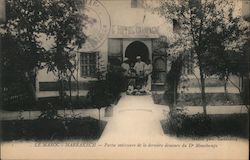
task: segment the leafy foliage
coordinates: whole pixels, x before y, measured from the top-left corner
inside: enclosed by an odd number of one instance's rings
[[[72,50],[79,48],[85,41],[86,36],[83,32],[84,25],[83,21],[87,19],[87,16],[80,12],[80,8],[85,4],[80,0],[73,1],[69,0],[7,0],[6,5],[7,19],[5,23],[0,26],[0,32],[3,45],[3,54],[1,59],[3,78],[3,87],[9,92],[11,86],[20,87],[18,82],[28,83],[27,88],[28,86],[27,92],[33,92],[33,96],[35,96],[34,82],[37,70],[46,66],[48,70],[58,74],[60,82],[65,78],[64,77],[72,76],[72,70],[75,66],[72,60],[75,56],[75,52]],[[7,93],[12,96],[16,93]]]
[[[80,12],[80,8],[85,4],[80,0],[73,1],[67,0],[40,0],[42,1],[34,0],[7,0],[7,11],[8,15],[6,23],[1,26],[1,35],[7,45],[4,45],[3,51],[6,52],[6,56],[3,56],[5,64],[9,65],[18,70],[24,71],[28,71],[32,70],[36,67],[43,67],[42,62],[46,63],[50,71],[55,70],[64,70],[72,68],[72,64],[70,60],[75,56],[72,54],[72,50],[82,45],[85,41],[86,36],[83,32],[84,22],[83,24],[84,19],[87,19],[87,16]],[[52,46],[47,47],[44,40],[51,40]]]
[[[124,77],[121,71],[122,71],[122,68],[117,66],[114,66],[107,74],[105,80],[99,80],[95,82],[89,90],[87,97],[88,97],[90,104],[97,108],[106,107],[111,105],[111,104],[116,102],[119,98],[120,94],[124,88]]]
[[[43,6],[45,1],[9,0],[8,0],[6,4],[7,19],[6,23],[1,26],[1,38],[3,38],[3,53],[9,54],[9,56],[3,56],[5,65],[12,65],[12,67],[19,71],[29,71],[33,69],[37,66],[39,66],[39,61],[41,61],[43,50],[40,43],[42,42],[38,39],[40,31],[42,32],[44,26],[42,25],[45,21],[47,17],[46,11]]]
[[[203,114],[195,114],[191,116],[187,115],[183,109],[176,108],[170,113],[170,117],[165,127],[170,133],[179,135],[180,134],[184,134],[195,136],[202,136],[207,135],[210,133],[211,125],[211,121],[210,117],[206,116]]]
[[[198,0],[189,0],[167,1],[161,0],[159,6],[155,10],[169,21],[175,18],[180,25],[180,29],[176,33],[175,38],[175,42],[181,45],[175,45],[174,53],[179,50],[187,51],[192,49],[198,66],[200,71],[201,92],[204,112],[206,115],[205,80],[206,76],[214,74],[224,77],[230,73],[235,71],[240,68],[232,68],[229,62],[236,60],[239,62],[240,58],[235,57],[243,57],[237,55],[242,48],[245,40],[244,38],[247,28],[242,19],[234,15],[234,1],[212,0],[206,0],[202,1]],[[189,54],[191,52],[182,52],[185,54]]]
[[[86,36],[83,32],[83,26],[84,28],[83,22],[84,18],[88,18],[78,10],[81,5],[83,5],[81,0],[74,1],[66,0],[56,0],[58,1],[51,0],[47,0],[47,7],[46,5],[47,10],[46,10],[49,15],[49,17],[46,22],[46,26],[45,33],[49,38],[53,38],[54,42],[53,46],[47,53],[45,57],[48,67],[48,71],[54,71],[58,70],[66,74],[67,69],[71,69],[73,66],[71,60],[75,56],[73,51],[76,47],[80,47],[85,41]]]
[[[107,92],[107,83],[103,80],[101,81],[97,81],[91,86],[87,95],[87,99],[89,100],[90,105],[94,107],[99,109],[100,108],[110,106],[110,105],[112,102],[112,98],[113,98],[111,93]]]
[[[169,72],[167,74],[166,78],[167,88],[164,94],[164,98],[168,103],[170,105],[170,109],[172,109],[174,104],[176,101],[177,97],[178,99],[177,88],[180,82],[181,77],[181,73],[183,65],[183,58],[181,54],[176,60],[172,62],[171,68]]]
[[[18,105],[28,105],[30,101],[34,101],[35,97],[34,82],[34,70],[38,65],[39,58],[41,58],[41,54],[43,50],[40,46],[37,40],[37,34],[41,28],[39,24],[42,20],[42,16],[40,15],[39,10],[43,11],[42,5],[42,1],[20,1],[8,0],[6,4],[7,19],[6,23],[0,26],[0,33],[2,41],[2,55],[0,61],[2,70],[2,80],[4,100],[4,106],[16,103],[15,97],[19,97],[18,100],[21,103]]]
[[[70,140],[75,139],[77,140],[82,139],[91,140],[100,138],[101,135],[105,127],[107,122],[102,121],[100,122],[94,118],[88,117],[76,118],[52,119],[47,119],[25,120],[9,120],[1,121],[2,132],[1,133],[1,140],[5,141],[22,140],[29,140],[33,141],[40,140]],[[100,128],[100,123],[101,125],[101,131]]]
[[[63,117],[59,116],[57,109],[50,103],[48,103],[46,107],[41,111],[41,116],[40,114],[39,119],[46,119],[51,120],[61,118]]]
[[[197,113],[199,114],[189,115],[187,114],[181,110],[173,112],[172,111],[171,117],[166,121],[162,122],[163,128],[165,132],[165,133],[174,135],[180,137],[192,137],[196,138],[209,137],[230,136],[234,136],[238,137],[247,138],[249,137],[249,130],[248,132],[249,125],[248,121],[249,119],[248,114],[228,114],[224,115],[218,114],[206,116],[203,114]]]

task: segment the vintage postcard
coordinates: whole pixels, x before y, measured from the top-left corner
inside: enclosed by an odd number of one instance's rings
[[[76,159],[107,160],[128,160],[132,159],[165,160],[247,160],[249,156],[249,35],[250,0],[245,0],[0,0],[0,23],[1,105],[1,160],[55,160],[59,159],[66,160]]]

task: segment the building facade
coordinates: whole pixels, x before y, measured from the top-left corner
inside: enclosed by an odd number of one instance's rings
[[[167,21],[157,14],[153,14],[151,10],[144,6],[143,0],[104,0],[100,2],[101,8],[97,10],[89,4],[86,11],[88,14],[97,19],[96,23],[97,25],[90,26],[86,33],[96,34],[98,30],[98,27],[104,27],[104,34],[99,33],[96,40],[99,46],[95,48],[88,46],[92,42],[87,42],[82,50],[78,50],[76,58],[77,66],[74,72],[74,76],[78,82],[79,88],[78,94],[76,88],[76,82],[72,81],[73,96],[77,94],[81,96],[85,96],[87,94],[90,83],[96,79],[97,66],[101,63],[106,71],[109,64],[110,65],[116,65],[122,62],[125,57],[129,58],[130,60],[134,61],[136,56],[140,55],[143,61],[148,59],[152,62],[153,68],[152,85],[152,89],[156,91],[160,91],[164,90],[165,77],[170,68],[170,62],[168,59],[168,54],[166,50],[159,50],[157,43],[162,36],[166,37],[171,43],[171,40],[175,35],[173,28],[173,21]],[[47,72],[46,68],[39,71],[37,75],[36,87],[37,97],[49,97],[58,96],[57,77],[51,72]],[[199,73],[195,66],[191,64],[184,70],[190,76],[191,80],[196,78],[191,74],[195,73]],[[93,1],[85,1],[90,4]],[[107,14],[104,18],[102,14]],[[200,89],[196,89],[198,93]]]
[[[106,10],[106,17],[98,19],[98,13],[94,13],[96,9],[90,5],[92,4],[86,4],[88,14],[102,22],[96,22],[99,23],[111,23],[108,27],[109,31],[104,40],[99,47],[95,48],[88,47],[88,49],[78,50],[76,58],[77,64],[77,68],[74,74],[79,83],[80,95],[83,96],[87,94],[89,83],[96,80],[96,72],[98,63],[102,63],[102,64],[106,70],[109,65],[114,65],[123,61],[125,56],[134,61],[136,56],[140,55],[143,61],[150,59],[154,67],[154,78],[153,84],[162,85],[164,84],[164,79],[167,67],[166,58],[164,54],[158,54],[154,48],[154,41],[158,39],[161,34],[170,35],[172,31],[172,24],[159,17],[159,15],[154,14],[150,11],[145,9],[144,4],[142,0],[120,0],[116,1],[110,0],[104,0],[99,2],[104,6],[100,9]],[[46,68],[39,71],[37,75],[37,81],[36,85],[38,97],[58,96],[57,77],[51,72],[47,72]],[[86,30],[87,34],[90,33],[95,34],[95,27],[89,29],[91,30]],[[91,1],[86,1],[86,3],[91,3]],[[100,28],[100,24],[95,25]],[[73,95],[78,93],[73,91]]]

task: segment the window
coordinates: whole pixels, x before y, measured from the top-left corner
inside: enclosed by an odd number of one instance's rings
[[[93,77],[96,75],[97,63],[97,58],[98,52],[93,52],[89,53],[81,53],[80,58],[80,66],[81,66],[80,68],[81,76],[84,77],[86,76]]]
[[[142,8],[143,6],[143,0],[131,0],[131,8]]]

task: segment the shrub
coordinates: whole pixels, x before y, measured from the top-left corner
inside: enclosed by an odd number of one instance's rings
[[[48,103],[50,103],[57,109],[74,109],[87,108],[89,107],[88,103],[89,104],[88,100],[86,96],[82,96],[76,97],[78,96],[72,96],[71,99],[71,101],[69,97],[67,97],[64,99],[65,105],[61,105],[61,102],[59,97],[58,96],[56,97],[47,97],[39,98],[36,106],[32,108],[34,109],[32,110],[41,110],[45,109],[44,106],[47,106]]]
[[[125,89],[126,85],[126,83],[125,85],[126,80],[123,74],[123,70],[125,70],[121,67],[119,66],[115,66],[109,71],[108,72],[106,76],[106,83],[108,88],[107,88],[109,93],[111,93],[114,97],[118,98],[121,92]]]
[[[218,114],[210,115],[210,117],[212,121],[211,132],[216,135],[228,135],[240,137],[245,138],[249,138],[249,114],[247,113],[243,113],[245,114],[236,114],[224,115]]]
[[[123,69],[122,68],[117,66],[115,67],[114,67],[107,73],[106,78],[105,80],[99,80],[97,81],[91,86],[87,95],[87,99],[89,100],[89,105],[96,107],[101,107],[110,106],[111,104],[116,102],[119,98],[120,94],[124,89],[124,83],[125,79],[121,71]]]
[[[108,92],[107,88],[107,84],[105,80],[100,80],[96,82],[91,86],[87,95],[88,102],[90,106],[95,107],[102,107],[109,106],[112,102],[113,98],[114,99],[113,95],[109,92]]]
[[[178,136],[182,135],[187,136],[201,136],[208,135],[210,134],[211,126],[211,121],[210,117],[203,114],[200,114],[188,115],[185,113],[177,109],[171,113],[169,118],[166,124],[167,125],[163,128],[171,134],[175,134]]]
[[[63,117],[59,116],[57,109],[50,103],[48,103],[46,107],[41,110],[41,116],[40,114],[39,119],[47,119],[49,120],[61,118]]]
[[[249,137],[249,115],[247,114],[224,114],[226,115],[218,114],[209,115],[199,114],[189,115],[185,114],[182,110],[178,111],[174,110],[176,111],[171,113],[169,119],[165,120],[161,122],[165,133],[168,134],[179,136],[188,137],[193,137],[224,136],[234,136],[238,137],[247,138]]]
[[[82,139],[96,139],[100,137],[107,123],[107,122],[103,121],[99,122],[99,121],[93,118],[89,117],[82,118],[74,118],[56,119],[50,120],[46,119],[24,120],[3,120],[1,123],[2,131],[1,136],[1,140],[5,141],[18,140],[53,140]],[[101,128],[100,126],[101,123]]]
[[[228,93],[228,100],[225,99],[224,93],[206,93],[206,97],[208,105],[214,106],[227,105],[239,105],[243,104],[243,103],[240,96],[241,96],[240,94],[236,93]],[[177,101],[177,105],[192,106],[200,106],[202,105],[200,93],[181,93],[178,98]],[[153,94],[153,99],[156,104],[169,105],[169,102],[166,101],[166,99],[162,98],[163,94]],[[165,95],[166,97],[166,94]]]
[[[187,134],[199,136],[209,135],[211,130],[211,120],[209,116],[202,114],[198,114],[200,113],[190,116],[186,116],[183,122],[183,126],[186,131]]]
[[[3,84],[2,97],[2,109],[7,110],[21,110],[19,109],[26,110],[32,108],[36,103],[33,93],[30,90],[30,88],[26,81],[22,80],[19,81],[21,82],[13,82],[8,85],[10,86],[4,86]]]

